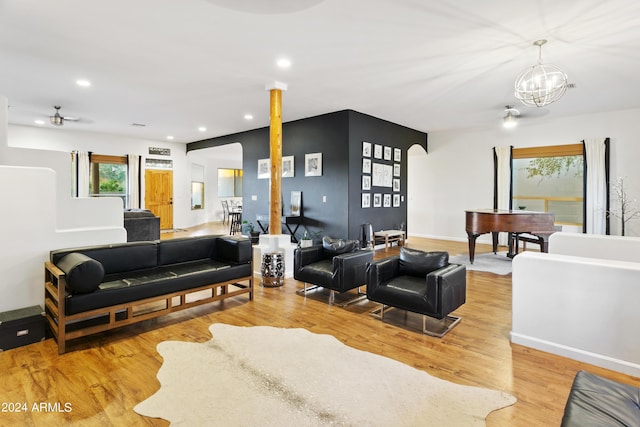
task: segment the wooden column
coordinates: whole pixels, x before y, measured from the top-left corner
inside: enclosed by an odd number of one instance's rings
[[[271,162],[270,189],[270,206],[269,229],[270,234],[281,234],[282,226],[282,93],[281,89],[275,88],[270,90],[270,158]]]

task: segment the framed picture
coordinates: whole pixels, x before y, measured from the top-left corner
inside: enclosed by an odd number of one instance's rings
[[[269,179],[270,177],[270,159],[268,158],[266,159],[259,159],[258,162],[258,171],[257,178],[260,179]]]
[[[400,162],[401,160],[401,149],[399,148],[394,148],[394,159],[392,159],[396,162]]]
[[[362,178],[362,190],[371,190],[371,176],[367,175],[363,175]]]
[[[391,194],[384,194],[383,197],[383,207],[391,207]]]
[[[374,144],[374,157],[377,159],[382,159],[383,153],[383,149],[382,145],[378,144]]]
[[[302,192],[300,191],[291,191],[291,201],[290,199],[291,207],[291,216],[299,216],[301,215],[302,203]]]
[[[282,176],[283,178],[287,177],[294,177],[295,173],[294,160],[294,156],[285,156],[287,157],[282,157]]]
[[[370,208],[371,203],[370,202],[370,193],[362,193],[362,197],[361,204],[362,208]]]
[[[371,148],[372,150],[371,143],[369,142],[363,141],[362,144],[362,156],[365,157],[371,157]]]
[[[385,146],[384,149],[384,160],[391,161],[392,155],[392,148],[387,146]]]
[[[401,199],[400,194],[394,194],[393,197],[393,207],[400,207],[400,203]]]
[[[398,178],[394,178],[393,181],[393,191],[395,192],[399,192],[400,190],[400,179]]]
[[[371,173],[371,159],[363,159],[362,168],[362,173]]]
[[[396,177],[400,177],[401,175],[401,168],[399,163],[395,163],[393,167],[393,176]]]
[[[322,153],[312,153],[310,154],[305,154],[305,176],[322,176]]]
[[[392,188],[392,166],[374,162],[372,166],[372,186],[378,186]]]
[[[373,196],[373,207],[381,207],[382,205],[382,194],[378,193],[375,193]]]

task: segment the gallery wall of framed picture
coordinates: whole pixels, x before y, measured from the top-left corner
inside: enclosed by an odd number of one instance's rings
[[[362,141],[362,151],[361,208],[399,208],[401,205],[401,170],[402,150],[397,147],[365,141]]]
[[[322,176],[322,153],[311,153],[309,154],[305,154],[305,164],[304,162],[305,177]],[[291,178],[295,176],[295,156],[282,156],[282,178]],[[270,179],[271,170],[271,163],[269,158],[258,159],[258,166],[257,179]]]

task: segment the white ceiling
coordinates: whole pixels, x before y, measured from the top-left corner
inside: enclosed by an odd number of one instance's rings
[[[529,120],[640,107],[640,2],[633,0],[489,0],[141,0],[0,0],[0,93],[9,98],[9,123],[32,125],[37,118],[47,120],[55,105],[62,105],[62,115],[81,117],[80,122],[65,122],[64,129],[112,133],[161,140],[173,134],[176,142],[189,142],[269,125],[269,96],[264,86],[278,80],[289,85],[283,96],[283,120],[288,121],[344,109],[352,109],[426,132],[473,126],[499,125],[505,104],[517,104],[513,94],[513,80],[522,70],[536,63],[538,53],[532,42],[543,37],[549,41],[543,48],[543,59],[562,68],[577,87],[568,91],[562,99],[531,116]],[[292,61],[290,69],[278,69],[276,60],[284,56]],[[75,83],[78,78],[90,80],[93,86],[84,89]],[[254,115],[252,122],[242,118],[247,112]],[[207,132],[196,130],[205,125]]]

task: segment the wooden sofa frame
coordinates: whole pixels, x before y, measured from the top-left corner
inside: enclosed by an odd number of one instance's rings
[[[66,276],[64,272],[51,262],[47,260],[45,267],[44,291],[45,295],[45,317],[48,324],[58,345],[58,353],[63,354],[66,350],[66,343],[70,340],[132,324],[196,306],[237,296],[244,294],[248,294],[249,301],[253,301],[254,291],[252,275],[221,282],[161,295],[140,300],[109,306],[71,315],[66,315]],[[192,301],[187,301],[190,295],[209,290],[209,294]],[[238,282],[249,282],[244,284]]]

